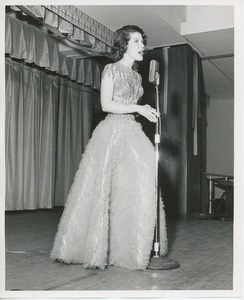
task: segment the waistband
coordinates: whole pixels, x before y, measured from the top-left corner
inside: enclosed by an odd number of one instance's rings
[[[122,114],[108,113],[108,116],[107,114],[106,119],[112,119],[127,120],[135,120],[135,115],[133,114]]]

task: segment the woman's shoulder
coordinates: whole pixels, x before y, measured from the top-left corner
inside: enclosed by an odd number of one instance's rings
[[[106,65],[105,66],[102,73],[102,77],[106,76],[105,75],[105,74],[109,76],[110,78],[110,76],[114,77],[114,76],[118,70],[118,66],[116,62],[114,63],[110,63]]]
[[[113,70],[118,69],[118,65],[117,62],[112,62],[114,63],[109,63],[105,65],[104,70]]]

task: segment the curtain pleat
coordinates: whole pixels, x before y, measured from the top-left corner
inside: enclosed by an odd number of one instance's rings
[[[49,67],[46,67],[47,70],[54,71],[54,72],[60,69],[60,63],[61,57],[59,57],[59,52],[57,43],[52,39],[48,38],[47,41],[48,46],[47,47],[48,49],[52,49],[52,51],[48,51],[49,59]],[[65,58],[65,56],[62,57]],[[74,81],[76,79],[75,77]],[[67,70],[66,73],[67,75]]]
[[[59,17],[58,19],[59,23],[59,31],[62,33],[69,34],[69,35],[73,34],[73,25],[69,22],[68,22],[65,20]]]
[[[85,62],[84,60],[84,69],[85,79],[85,83],[83,84],[90,86],[92,84],[93,80],[92,68],[92,64],[90,60],[86,60]]]
[[[49,57],[49,51],[47,39],[48,39],[47,36],[43,35],[42,33],[37,31],[35,35],[35,44],[36,58],[35,62],[38,66],[43,67],[48,67],[50,66]]]
[[[81,43],[85,42],[85,32],[74,26],[73,30],[73,34],[72,38],[75,40],[79,40]],[[103,49],[105,48],[98,48],[102,50],[100,51],[104,51]],[[105,47],[106,45],[102,43]]]
[[[85,60],[76,60],[77,64],[77,80],[80,84],[81,83],[85,81],[85,79],[84,64]]]
[[[58,15],[57,15],[53,13],[48,10],[45,10],[44,22],[49,25],[55,28],[58,28]]]
[[[57,122],[58,100],[58,82],[54,81],[50,85],[50,78],[42,76],[40,81],[41,85],[41,98],[43,99],[40,103],[40,128],[39,143],[40,147],[39,160],[39,187],[39,201],[42,205],[42,209],[43,208],[53,207],[54,203],[54,186],[55,182],[56,154],[56,142]]]
[[[198,59],[196,54],[194,51],[193,62],[193,100],[192,117],[193,137],[193,153],[194,155],[198,155],[198,127],[199,103],[199,81],[198,76],[199,78],[198,63]]]
[[[29,5],[28,7],[36,17],[40,18],[44,18],[45,10],[46,9],[42,6],[36,5]]]
[[[99,90],[100,90],[100,82],[101,84],[100,77],[100,70],[98,65],[93,63],[92,66],[93,70],[92,74],[93,72],[93,88]]]
[[[12,51],[12,35],[11,30],[12,26],[10,25],[10,21],[11,19],[7,17],[5,19],[5,36],[8,38],[5,38],[5,53],[11,53]]]
[[[164,84],[163,95],[164,99],[163,106],[163,110],[164,114],[167,114],[168,104],[168,81],[169,63],[169,54],[168,56],[169,47],[165,47],[163,48],[163,52],[164,70]]]
[[[19,24],[13,21],[13,19],[10,19],[10,22],[7,23],[6,26],[9,25],[11,26],[10,30],[6,30],[8,31],[6,32],[11,34],[11,38],[8,40],[12,42],[11,43],[9,46],[9,50],[11,51],[11,56],[15,58],[19,58],[26,59],[27,57],[27,47],[26,40],[24,34],[24,32],[22,26]]]
[[[57,164],[56,173],[55,196],[55,203],[57,206],[64,205],[66,199],[75,174],[78,168],[78,166],[86,145],[91,135],[92,127],[93,94],[89,88],[82,88],[82,90],[78,84],[69,85],[71,84],[65,79],[61,79],[59,104],[58,121],[57,148]]]
[[[21,92],[19,95],[19,102],[21,106],[21,114],[19,114],[19,125],[17,131],[21,126],[21,131],[18,137],[19,137],[18,145],[22,152],[22,162],[21,160],[17,162],[19,168],[22,172],[23,184],[21,184],[21,176],[19,179],[18,177],[19,187],[22,191],[24,200],[24,204],[23,208],[30,207],[34,209],[38,207],[38,200],[39,182],[38,178],[39,176],[38,162],[35,158],[39,156],[38,142],[39,132],[38,124],[39,122],[39,117],[38,113],[39,109],[38,104],[39,106],[37,95],[38,89],[34,90],[33,86],[37,86],[38,78],[36,78],[36,74],[26,70],[25,72],[21,72],[18,76],[21,76],[22,81],[21,84]],[[20,197],[19,202],[20,204],[21,198]]]

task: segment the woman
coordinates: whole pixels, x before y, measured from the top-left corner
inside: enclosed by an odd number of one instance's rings
[[[134,62],[143,60],[143,51],[146,44],[146,36],[141,28],[133,25],[127,25],[115,31],[113,51],[116,62],[106,65],[102,74],[101,89],[101,99],[102,109],[108,113],[107,117],[96,127],[84,153],[65,205],[65,210],[61,218],[51,254],[51,258],[66,263],[82,263],[87,268],[96,268],[103,269],[107,266],[114,265],[136,270],[142,270],[147,268],[153,243],[156,214],[155,159],[154,147],[143,131],[141,126],[135,119],[133,113],[138,113],[145,117],[152,122],[157,122],[157,111],[148,105],[141,106],[136,103],[142,95],[141,76],[132,69]],[[161,254],[167,254],[167,241],[163,208],[161,208]]]

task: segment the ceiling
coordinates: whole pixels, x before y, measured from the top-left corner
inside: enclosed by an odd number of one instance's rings
[[[113,31],[122,26],[128,24],[135,24],[143,28],[148,36],[148,46],[150,47],[188,43],[198,52],[202,59],[205,88],[206,93],[213,99],[219,100],[234,99],[234,6],[222,6],[204,5],[200,6],[172,5],[92,5],[74,5],[79,9]]]

